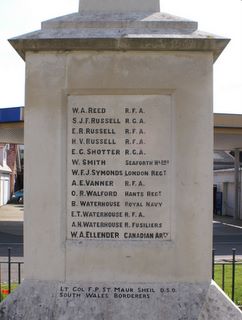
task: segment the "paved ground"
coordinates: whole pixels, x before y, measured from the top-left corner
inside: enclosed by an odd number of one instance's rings
[[[227,260],[231,259],[232,255],[232,249],[235,248],[236,252],[237,259],[242,259],[242,221],[236,221],[231,217],[227,217],[215,216],[213,226],[213,247],[215,248],[215,252],[216,260]]]
[[[0,207],[0,222],[9,221],[16,221],[23,222],[24,218],[24,206],[19,204],[10,204]]]
[[[8,265],[5,263],[8,259],[8,248],[11,248],[12,261],[17,262],[23,262],[23,227],[24,213],[24,209],[23,205],[7,205],[0,207],[0,272],[1,282],[7,282],[8,269]],[[19,265],[16,263],[11,266],[12,270],[11,275],[14,282],[18,281],[18,271]],[[21,279],[23,274],[23,265],[21,265]]]
[[[6,257],[8,253],[8,248],[11,247],[12,249],[12,256],[19,257],[23,257],[23,227],[24,213],[24,209],[23,205],[6,205],[1,207],[0,208],[0,257]]]

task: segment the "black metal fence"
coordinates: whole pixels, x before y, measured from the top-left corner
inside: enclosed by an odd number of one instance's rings
[[[231,258],[226,260],[220,261],[216,261],[215,256],[215,249],[213,249],[212,260],[212,277],[220,286],[230,297],[236,304],[242,305],[242,266],[242,261],[236,259],[236,249],[232,249]],[[13,261],[11,254],[12,253],[11,248],[8,248],[8,254],[5,260],[0,261],[0,302],[14,289],[22,282],[23,276],[23,261]],[[236,294],[238,289],[239,292],[241,290],[239,293],[241,297]],[[239,278],[241,283],[238,283]]]
[[[22,281],[23,271],[23,261],[12,261],[11,248],[8,248],[8,252],[7,259],[0,261],[0,301],[2,301],[7,295],[11,293],[12,289],[16,288],[21,282]]]
[[[230,257],[221,261],[216,261],[215,256],[215,249],[213,249],[212,270],[212,277],[231,299],[234,302],[239,305],[242,305],[242,260],[236,259],[236,249],[232,249],[231,256]]]

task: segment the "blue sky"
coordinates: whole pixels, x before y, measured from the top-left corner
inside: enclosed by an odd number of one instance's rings
[[[187,18],[193,20],[198,21],[200,30],[207,31],[219,35],[231,38],[231,42],[217,61],[214,66],[214,111],[224,113],[242,113],[242,0],[236,0],[160,0],[161,11],[166,12]],[[35,0],[0,0],[0,85],[1,89],[0,104],[0,108],[24,105],[24,79],[25,67],[24,62],[7,42],[7,39],[19,35],[39,29],[41,21],[62,15],[78,11],[78,0],[43,0],[39,1]]]

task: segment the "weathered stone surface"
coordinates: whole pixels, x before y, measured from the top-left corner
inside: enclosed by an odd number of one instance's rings
[[[242,319],[242,313],[213,282],[210,286],[206,283],[199,284],[183,283],[129,283],[73,283],[34,281],[29,280],[23,282],[23,284],[0,305],[0,316],[1,320],[92,320],[120,320],[127,319],[138,320],[142,319],[157,320],[235,320]]]
[[[42,283],[37,281],[25,281],[22,285],[1,304],[0,311],[0,320],[48,320],[53,319],[53,311],[55,303],[55,299],[56,283],[52,282],[46,282]]]
[[[206,298],[205,304],[203,306],[202,311],[199,316],[198,320],[238,320],[242,319],[242,313],[239,309],[227,296],[214,281],[212,283],[209,288]]]
[[[121,13],[120,12],[116,13],[89,12],[87,13],[75,13],[42,22],[42,29],[57,29],[55,28],[64,29],[86,29],[90,28],[89,33],[93,29],[100,29],[104,32],[105,30],[111,34],[113,29],[125,30],[135,30],[136,33],[140,33],[144,32],[151,33],[159,32],[171,34],[176,34],[191,33],[197,30],[197,22],[165,13],[158,12],[150,13],[143,12]]]
[[[26,51],[44,51],[91,50],[136,51],[134,50],[153,51],[198,51],[213,52],[215,61],[230,40],[197,30],[197,22],[192,21],[165,13],[155,12],[113,12],[109,13],[105,12],[96,12],[88,11],[84,13],[80,12],[49,20],[42,23],[42,29],[34,32],[10,39],[10,42],[24,60]]]
[[[128,12],[133,11],[137,12],[138,11],[159,11],[159,0],[139,1],[141,0],[87,0],[80,0],[79,3],[79,11],[126,11]]]

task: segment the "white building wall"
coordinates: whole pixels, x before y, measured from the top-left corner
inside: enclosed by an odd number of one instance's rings
[[[234,173],[234,169],[227,169],[223,170],[219,170],[214,172],[214,184],[217,185],[218,191],[221,191],[223,194],[223,215],[234,216],[235,204],[235,192]],[[242,199],[240,199],[240,207],[242,210]]]
[[[8,174],[2,173],[0,173],[0,206],[7,204],[8,201],[10,197],[10,181],[9,172]]]
[[[10,176],[11,170],[7,165],[7,153],[6,151],[7,145],[1,145],[0,148],[0,206],[7,204],[8,201],[10,197]]]

